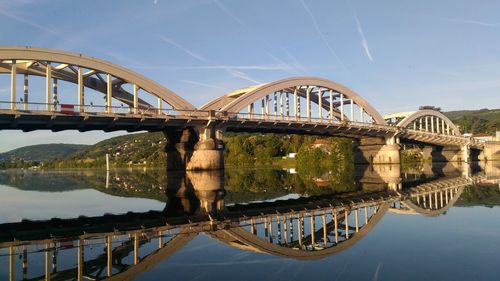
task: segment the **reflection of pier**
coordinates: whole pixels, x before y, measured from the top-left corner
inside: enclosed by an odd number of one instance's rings
[[[186,245],[200,232],[205,232],[215,239],[241,249],[295,259],[320,259],[347,249],[368,234],[388,211],[400,213],[416,213],[426,215],[438,215],[447,211],[456,201],[464,187],[482,179],[484,176],[463,177],[459,176],[418,183],[397,190],[389,189],[374,192],[360,191],[332,196],[320,196],[280,201],[256,203],[223,207],[213,193],[196,193],[216,201],[207,204],[216,208],[205,208],[209,213],[188,211],[184,216],[171,217],[162,212],[150,212],[142,214],[112,215],[95,218],[41,222],[28,222],[0,225],[0,233],[10,233],[10,238],[2,235],[0,246],[0,260],[5,260],[9,266],[10,279],[14,280],[20,276],[27,280],[124,280],[130,280],[141,273],[150,269]],[[18,254],[23,262],[15,261]],[[217,194],[218,189],[207,188]],[[43,224],[47,229],[36,229]],[[40,266],[39,259],[44,261]]]

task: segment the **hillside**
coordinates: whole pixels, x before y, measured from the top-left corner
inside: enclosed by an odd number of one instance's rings
[[[52,160],[57,159],[61,159],[66,157],[89,146],[86,145],[68,144],[57,143],[59,144],[54,143],[52,144],[47,144],[35,145],[23,147],[6,152],[0,154],[0,162],[43,162]]]
[[[131,165],[143,165],[154,166],[157,164],[163,165],[165,138],[162,132],[155,133],[144,133],[132,134],[115,137],[99,142],[94,145],[87,147],[72,154],[61,160],[56,160],[46,164],[47,166],[55,168],[70,168],[77,167],[82,168],[97,167],[101,167],[105,166],[105,155],[109,153],[111,164],[116,167],[125,167]]]
[[[445,112],[444,114],[457,125],[458,125],[462,133],[474,133],[472,134],[482,133],[495,134],[496,130],[500,130],[500,109],[482,109],[478,110],[466,110]]]

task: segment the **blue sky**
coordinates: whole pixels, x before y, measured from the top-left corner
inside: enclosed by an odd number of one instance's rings
[[[341,83],[358,92],[383,114],[417,109],[419,105],[435,105],[447,110],[493,108],[500,108],[500,1],[465,1],[455,0],[427,1],[383,0],[379,1],[331,0],[255,0],[251,1],[235,0],[168,0],[132,1],[0,0],[0,45],[23,45],[58,49],[77,52],[103,59],[125,66],[161,83],[197,106],[233,89],[292,76],[319,76]],[[57,142],[92,143],[121,133],[108,134],[100,132],[79,133],[71,131],[56,133],[40,131],[29,133],[0,131],[0,152],[28,144]],[[0,85],[0,100],[9,98],[8,85]]]

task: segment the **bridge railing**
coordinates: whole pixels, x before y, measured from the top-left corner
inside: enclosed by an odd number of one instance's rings
[[[37,102],[20,102],[0,101],[0,110],[6,110],[15,112],[28,113],[54,114],[75,115],[85,114],[86,115],[92,114],[99,115],[109,115],[134,116],[143,116],[163,118],[168,117],[174,118],[177,117],[202,118],[208,118],[210,115],[210,111],[196,110],[183,110],[168,108],[140,107],[135,110],[133,107],[125,106],[115,106],[95,105],[91,103],[82,105],[81,112],[80,110],[80,106],[76,104],[70,104],[54,103],[50,104]],[[14,106],[15,110],[11,110]]]
[[[381,125],[368,122],[363,122],[346,120],[340,121],[337,119],[325,118],[298,116],[275,115],[273,114],[240,113],[230,112],[220,112],[220,114],[225,114],[229,120],[254,121],[286,122],[300,123],[307,124],[323,124],[327,125],[330,124],[340,126],[350,126],[363,127],[375,129],[377,128],[386,130],[388,129],[396,129],[386,125]]]

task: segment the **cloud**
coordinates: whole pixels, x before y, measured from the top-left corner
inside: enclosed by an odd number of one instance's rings
[[[175,41],[171,39],[166,37],[167,36],[160,35],[159,38],[163,41],[175,47],[192,57],[200,61],[204,62],[208,62],[208,60],[202,56],[193,52],[186,48],[181,45]]]
[[[376,269],[374,274],[373,281],[377,281],[379,278],[379,274],[382,264],[380,261]]]
[[[261,84],[263,83],[257,80],[256,80],[247,74],[241,71],[233,69],[227,68],[229,69],[226,69],[227,72],[234,77],[238,78],[251,82],[255,84]]]
[[[0,6],[0,14],[16,21],[30,26],[50,34],[54,35],[58,35],[58,32],[50,28],[32,20],[30,20],[24,17],[22,17],[9,10],[4,8],[5,7]]]
[[[246,28],[248,28],[248,27],[244,22],[243,23],[239,17],[238,17],[233,13],[223,4],[218,0],[213,0],[214,3],[225,13],[233,19],[242,26]]]
[[[347,68],[345,66],[330,44],[328,42],[325,36],[319,27],[314,16],[311,11],[308,7],[303,0],[299,0],[303,7],[310,17],[316,31],[330,52],[341,65],[345,68]]]
[[[358,33],[360,34],[362,41],[362,45],[366,55],[371,62],[373,62],[373,58],[370,51],[366,38],[362,29],[361,24],[358,17],[355,9],[351,6],[351,7],[353,11],[354,17],[357,27]]]
[[[219,86],[205,83],[189,80],[179,80],[182,82],[194,85],[200,86],[207,87],[219,90],[227,91],[228,90],[224,88]]]
[[[440,19],[451,22],[476,25],[487,27],[500,27],[500,24],[498,23],[492,23],[474,20],[463,19],[445,18],[440,18]]]

